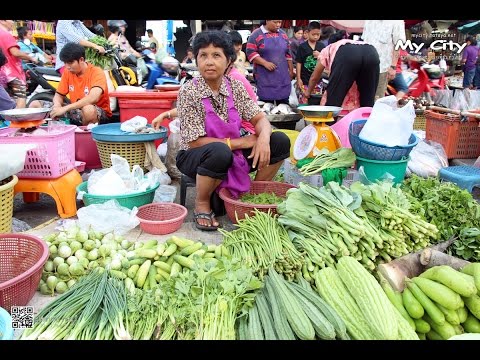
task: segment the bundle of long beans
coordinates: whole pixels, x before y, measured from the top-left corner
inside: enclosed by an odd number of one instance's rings
[[[256,210],[253,216],[247,216],[243,219],[238,221],[237,225],[238,229],[228,232],[222,229],[218,230],[224,235],[224,244],[233,256],[240,259],[253,269],[255,274],[261,278],[267,273],[270,266],[274,266],[277,271],[284,274],[287,279],[293,280],[297,271],[301,270],[303,263],[303,259],[301,254],[295,247],[289,237],[287,232],[283,226],[278,223],[276,216]]]

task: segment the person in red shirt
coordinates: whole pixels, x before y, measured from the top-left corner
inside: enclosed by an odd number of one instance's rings
[[[67,71],[63,73],[56,93],[53,100],[53,108],[49,115],[53,118],[66,116],[65,117],[69,118],[71,123],[78,125],[87,125],[91,123],[107,122],[112,115],[109,102],[107,81],[104,73],[102,69],[86,62],[85,59],[85,48],[79,44],[73,43],[67,43],[60,53],[60,58],[65,64]],[[68,94],[71,103],[64,106],[64,100]]]

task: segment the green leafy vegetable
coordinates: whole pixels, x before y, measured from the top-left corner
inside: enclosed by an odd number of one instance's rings
[[[240,201],[245,203],[260,204],[279,204],[286,198],[278,196],[273,192],[270,193],[266,192],[264,193],[255,194],[247,193],[245,194],[240,197]]]

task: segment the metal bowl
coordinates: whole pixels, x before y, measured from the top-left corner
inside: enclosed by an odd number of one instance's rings
[[[18,109],[12,109],[8,110],[0,111],[0,115],[7,121],[28,121],[41,120],[47,117],[47,116],[51,110],[50,108],[22,108]]]
[[[305,117],[318,118],[326,118],[338,116],[342,109],[341,107],[331,106],[323,106],[312,105],[308,106],[304,106],[298,107],[298,111]]]
[[[266,117],[271,123],[286,122],[290,122],[294,121],[295,122],[301,119],[303,115],[299,114],[268,114],[270,115],[266,115]]]

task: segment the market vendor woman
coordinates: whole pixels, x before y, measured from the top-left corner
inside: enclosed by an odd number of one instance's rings
[[[225,75],[226,71],[236,54],[231,40],[227,33],[220,31],[207,31],[198,34],[195,38],[193,45],[194,56],[201,76],[188,82],[180,89],[177,103],[178,115],[181,121],[180,132],[180,150],[177,156],[177,167],[183,174],[196,179],[196,195],[194,217],[197,228],[204,230],[215,230],[219,224],[211,208],[210,197],[215,190],[226,188],[236,197],[250,189],[250,172],[257,170],[255,179],[268,181],[273,179],[284,159],[289,156],[290,142],[288,137],[281,132],[272,133],[271,125],[256,103],[251,99],[242,83]],[[249,121],[255,126],[255,135],[240,136],[242,119]]]

